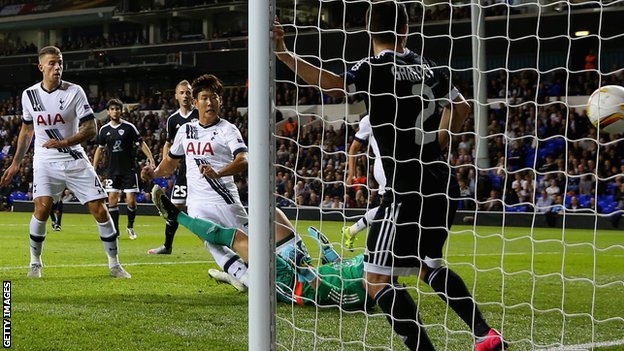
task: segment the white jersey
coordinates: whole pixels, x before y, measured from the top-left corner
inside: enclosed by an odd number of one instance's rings
[[[183,125],[178,129],[168,155],[176,160],[185,157],[188,192],[187,206],[200,206],[205,203],[220,204],[240,204],[239,194],[233,176],[228,176],[215,179],[206,178],[200,173],[199,166],[204,164],[209,165],[217,172],[232,162],[238,153],[248,151],[240,132],[234,125],[220,118],[216,123],[209,126],[203,126],[196,120]]]
[[[42,144],[51,139],[62,140],[76,134],[80,123],[94,118],[93,112],[81,86],[63,81],[55,90],[48,91],[43,88],[42,83],[38,83],[26,89],[22,94],[23,122],[28,124],[33,123],[35,139],[34,146],[34,161],[40,160],[46,162],[65,161],[79,159],[88,159],[81,144],[59,149],[51,148],[43,148]]]
[[[361,119],[359,123],[359,131],[355,134],[355,138],[362,143],[368,142],[373,152],[375,158],[374,162],[374,166],[373,172],[375,179],[379,185],[379,193],[382,194],[385,192],[386,179],[385,174],[383,170],[380,154],[377,142],[372,133],[372,129],[369,118],[369,115],[367,115]]]

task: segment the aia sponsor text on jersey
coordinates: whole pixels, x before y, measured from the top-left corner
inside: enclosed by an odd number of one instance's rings
[[[186,150],[186,154],[189,155],[197,155],[201,156],[209,154],[214,156],[214,153],[210,142],[194,141],[187,143]]]
[[[37,125],[49,125],[64,124],[66,123],[61,114],[59,113],[58,113],[54,115],[50,114],[45,115],[41,114],[40,113],[37,117]]]

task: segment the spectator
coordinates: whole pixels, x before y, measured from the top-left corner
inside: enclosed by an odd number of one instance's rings
[[[560,191],[560,187],[557,184],[557,180],[555,179],[551,179],[550,181],[550,185],[546,188],[546,192],[550,198],[551,197],[554,200],[556,196],[560,195],[561,189]]]
[[[321,207],[324,208],[331,208],[333,203],[332,199],[330,195],[325,195],[323,202],[321,203]]]
[[[483,203],[482,209],[486,211],[501,211],[502,209],[502,201],[499,197],[498,191],[494,190],[490,190],[490,196],[486,199],[484,205]]]
[[[278,197],[277,207],[281,208],[285,207],[289,207],[292,206],[292,203],[290,199],[290,195],[286,190],[283,195]]]
[[[577,212],[581,211],[582,208],[577,197],[576,196],[572,196],[569,204],[567,204],[566,209],[567,210],[573,212]]]
[[[331,208],[336,209],[340,209],[344,208],[344,204],[341,200],[339,196],[334,196],[333,199],[331,206]]]
[[[536,207],[537,212],[540,212],[545,213],[550,210],[553,204],[553,197],[549,196],[547,192],[545,190],[541,190],[541,196],[537,198]]]

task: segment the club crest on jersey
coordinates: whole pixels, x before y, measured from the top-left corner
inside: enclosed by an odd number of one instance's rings
[[[52,114],[43,115],[41,114],[37,116],[37,125],[48,125],[65,124],[65,122],[61,114],[57,112],[57,114],[53,116]]]
[[[121,137],[125,132],[123,129],[120,129],[118,132]]]
[[[198,155],[202,156],[205,155],[214,155],[214,153],[210,142],[206,142],[197,141],[193,142],[189,142],[186,147],[186,154],[189,155]]]
[[[64,109],[63,103],[64,105],[65,101],[65,99],[64,101],[61,97],[61,99],[59,99],[60,106],[59,109],[62,110]]]

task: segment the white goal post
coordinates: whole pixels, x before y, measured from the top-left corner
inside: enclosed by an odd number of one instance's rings
[[[249,222],[249,273],[250,278],[248,310],[249,340],[249,350],[266,351],[275,349],[275,336],[274,241],[273,208],[274,207],[271,154],[273,150],[271,139],[274,123],[271,103],[272,99],[273,85],[271,73],[273,57],[272,46],[269,35],[273,11],[271,0],[255,0],[249,2],[249,110],[248,114],[249,132]]]

